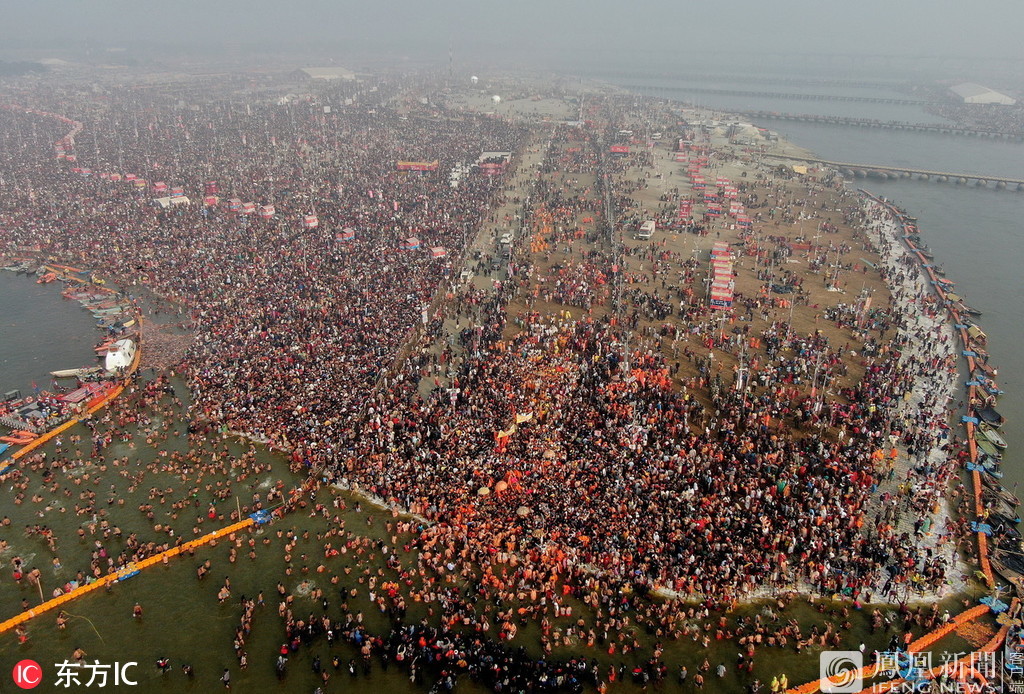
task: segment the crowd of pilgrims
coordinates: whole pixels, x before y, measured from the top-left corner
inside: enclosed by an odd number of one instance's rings
[[[680,390],[658,344],[608,316],[571,321],[528,311],[511,319],[518,331],[509,337],[508,303],[536,270],[529,262],[512,262],[510,278],[491,293],[462,288],[446,310],[474,320],[440,356],[431,350],[444,328],[433,306],[424,329],[416,328],[453,264],[398,247],[410,235],[457,258],[503,198],[504,179],[473,175],[453,189],[446,176],[396,173],[396,160],[440,160],[440,173],[484,150],[518,150],[527,141],[526,129],[498,118],[420,110],[407,117],[384,105],[324,111],[317,102],[240,107],[222,99],[182,110],[167,96],[126,91],[101,101],[83,93],[85,132],[78,137],[79,165],[168,179],[198,198],[207,180],[217,180],[221,195],[277,206],[270,221],[199,203],[158,209],[132,186],[72,173],[40,143],[51,124],[18,112],[0,111],[6,144],[3,165],[17,177],[0,206],[5,248],[33,246],[46,255],[99,268],[126,287],[141,283],[158,296],[181,304],[197,338],[183,369],[194,394],[192,430],[239,431],[291,451],[294,462],[424,519],[413,543],[421,564],[439,577],[460,573],[472,581],[473,595],[443,601],[446,626],[406,625],[378,647],[441,668],[442,679],[467,668],[493,686],[556,688],[606,680],[587,662],[534,661],[489,639],[474,639],[455,626],[476,623],[476,602],[516,602],[541,624],[546,651],[557,644],[548,617],[565,617],[568,596],[588,606],[595,619],[579,627],[577,637],[615,653],[637,647],[623,627],[633,619],[661,641],[690,635],[683,623],[699,599],[698,615],[761,591],[776,593],[801,585],[863,601],[892,599],[892,586],[926,578],[931,588],[941,584],[946,566],[896,530],[895,514],[926,509],[939,493],[946,469],[921,471],[880,522],[871,523],[872,495],[892,464],[876,454],[895,435],[924,448],[934,442],[934,424],[924,410],[907,431],[894,430],[893,416],[916,375],[937,365],[922,358],[897,358],[910,341],[905,331],[885,344],[885,355],[866,357],[866,376],[844,394],[849,404],[799,399],[792,384],[814,371],[822,389],[842,367],[842,349],[820,334],[798,335],[776,322],[759,335],[776,358],[754,368],[749,390],[735,390],[707,365]],[[553,179],[555,172],[594,172],[596,141],[560,126],[555,137],[560,159],[540,170],[530,214],[546,209],[545,224],[582,213],[600,215],[599,205],[575,203]],[[546,291],[551,299],[574,305],[601,284],[614,256],[605,249],[562,273]],[[682,297],[626,295],[638,309],[664,319]],[[456,353],[449,385],[420,396],[419,379]],[[912,326],[911,314],[897,304],[873,314],[875,329]],[[633,677],[665,677],[658,651]],[[511,639],[520,620],[509,615],[490,635]],[[688,390],[716,386],[710,407]],[[391,368],[406,343],[413,347],[404,367]],[[299,220],[316,213],[320,227],[306,231]],[[335,233],[351,226],[355,241],[339,242]],[[613,199],[625,207],[627,190],[617,189]],[[668,599],[646,600],[657,589]],[[468,651],[473,664],[456,666]],[[737,350],[737,341],[713,346]]]

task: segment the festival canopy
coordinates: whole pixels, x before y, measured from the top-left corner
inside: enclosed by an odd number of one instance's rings
[[[711,251],[711,256],[714,258],[718,258],[722,257],[727,258],[731,256],[727,242],[715,242]]]

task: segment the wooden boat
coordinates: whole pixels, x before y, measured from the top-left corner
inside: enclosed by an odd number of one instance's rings
[[[80,368],[52,371],[50,372],[53,377],[58,378],[65,378],[78,377],[102,371],[102,367],[84,367]]]
[[[1003,487],[997,482],[986,477],[982,476],[982,481],[984,488],[984,492],[995,495],[1014,506],[1020,505],[1020,499],[1010,491]]]
[[[996,428],[1001,427],[1005,422],[1005,418],[992,407],[984,407],[976,410],[977,417],[982,421]]]
[[[979,425],[978,429],[983,436],[997,448],[1001,450],[1006,449],[1007,445],[1005,440],[993,427],[982,421]]]
[[[109,299],[94,301],[86,300],[80,300],[80,302],[84,308],[91,311],[95,311],[110,308],[118,305],[117,301]]]
[[[1008,535],[1020,541],[1021,536],[1020,532],[1016,527],[1017,522],[1011,517],[1006,516],[996,511],[990,513],[988,517],[989,523],[993,528],[995,532]]]
[[[1002,455],[997,447],[992,442],[987,439],[978,437],[975,441],[978,448],[981,454],[979,457],[979,463],[981,458],[989,458],[997,463],[1001,461]]]
[[[980,461],[977,463],[987,475],[989,475],[996,479],[1002,479],[1004,476],[999,468],[998,463],[986,458],[984,461]]]
[[[1014,493],[995,482],[983,479],[983,485],[982,494],[984,498],[998,500],[1006,506],[1010,506],[1015,508],[1020,505],[1020,500]]]
[[[994,570],[1003,578],[1012,584],[1019,594],[1024,592],[1024,561],[1014,561],[1021,558],[1002,551],[997,550],[990,555],[990,562]]]
[[[995,494],[983,492],[982,497],[984,503],[989,510],[1009,519],[1014,523],[1020,523],[1021,519],[1016,507],[1003,498]]]
[[[972,375],[974,380],[978,382],[977,387],[981,389],[986,395],[995,396],[1001,395],[1005,393],[994,379],[977,368]]]
[[[998,370],[994,367],[985,362],[979,360],[975,360],[976,369],[984,373],[987,377],[992,378],[998,375]]]

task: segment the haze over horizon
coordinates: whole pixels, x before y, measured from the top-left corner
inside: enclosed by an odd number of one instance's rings
[[[681,55],[731,68],[763,70],[771,66],[751,56],[769,54],[804,62],[809,70],[863,69],[866,58],[881,61],[871,69],[883,72],[893,60],[911,59],[912,70],[942,72],[967,59],[981,62],[994,72],[1006,73],[1015,63],[1024,61],[1024,42],[1019,41],[1019,27],[1024,26],[1024,4],[1002,0],[985,0],[969,5],[919,0],[895,3],[872,0],[845,4],[787,0],[769,4],[742,0],[721,4],[650,2],[635,4],[594,0],[585,3],[532,0],[505,3],[453,0],[430,3],[399,0],[381,4],[318,0],[284,3],[265,0],[206,2],[183,0],[162,11],[144,3],[101,0],[85,3],[40,2],[6,3],[0,34],[0,57],[11,60],[29,53],[88,45],[98,50],[124,46],[135,52],[180,47],[199,55],[229,51],[333,51],[341,61],[369,53],[441,63],[452,49],[456,59],[556,69],[648,64],[655,68]],[[825,65],[814,65],[813,56],[836,56]]]

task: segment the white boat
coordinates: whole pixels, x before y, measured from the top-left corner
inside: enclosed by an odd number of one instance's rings
[[[50,372],[53,377],[58,378],[66,378],[82,376],[98,372],[102,370],[102,367],[87,367],[72,369],[59,370]]]
[[[106,356],[105,361],[105,367],[108,372],[113,373],[124,373],[132,363],[136,350],[136,343],[132,340],[127,338],[116,341]]]

